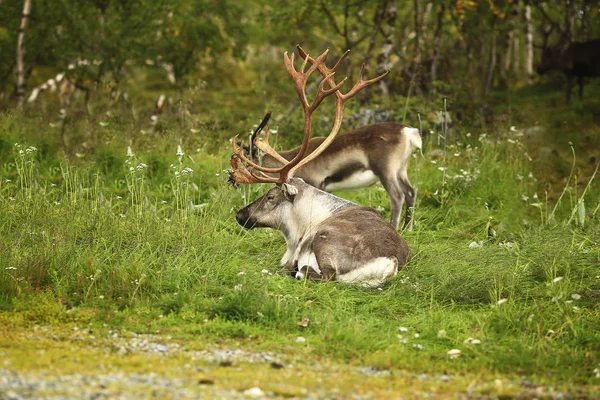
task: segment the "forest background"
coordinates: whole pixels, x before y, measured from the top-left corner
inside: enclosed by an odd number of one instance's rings
[[[38,381],[98,370],[131,374],[156,373],[173,383],[170,389],[152,388],[165,396],[183,396],[173,378],[194,389],[233,387],[238,394],[258,385],[268,396],[388,396],[395,394],[552,397],[561,393],[584,398],[597,396],[600,373],[600,190],[595,180],[600,149],[600,79],[587,78],[582,100],[576,87],[567,102],[567,77],[560,69],[571,43],[600,39],[600,3],[592,0],[536,1],[529,0],[289,1],[136,0],[0,0],[0,352],[6,361],[0,372]],[[283,52],[295,52],[297,43],[314,56],[330,48],[329,64],[349,48],[350,54],[338,74],[354,82],[363,63],[366,78],[391,70],[382,83],[366,89],[348,104],[342,130],[380,121],[397,121],[422,128],[424,147],[410,162],[408,175],[418,190],[415,231],[401,233],[411,248],[411,262],[383,290],[368,290],[340,284],[299,282],[287,278],[276,266],[285,246],[277,232],[244,230],[235,223],[235,212],[267,189],[259,185],[232,189],[226,182],[231,137],[251,131],[268,109],[273,111],[272,139],[277,149],[296,146],[302,135],[302,114],[283,64]],[[270,353],[278,362],[254,367],[242,360],[233,374],[230,362],[198,361],[199,350],[213,354],[216,348]],[[338,195],[376,208],[389,219],[389,200],[381,185]],[[333,107],[326,102],[314,122],[318,134],[329,132]],[[26,397],[47,395],[44,390],[0,381],[0,393],[10,387]],[[150,344],[176,350],[157,353],[130,343],[142,335]],[[151,389],[121,384],[114,393]],[[544,50],[554,50],[558,57],[543,60]],[[535,69],[541,66],[556,68],[540,76]],[[321,381],[310,371],[318,365]]]

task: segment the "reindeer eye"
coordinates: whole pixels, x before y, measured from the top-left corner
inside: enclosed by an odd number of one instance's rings
[[[273,200],[275,196],[273,195],[268,195],[267,198],[268,202],[269,201]]]

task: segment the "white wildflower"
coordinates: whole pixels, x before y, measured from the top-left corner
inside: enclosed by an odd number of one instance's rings
[[[242,290],[242,284],[236,284],[234,287],[234,291],[239,292],[243,291]]]
[[[130,146],[127,147],[127,152],[126,156],[129,157],[134,157],[134,152],[133,154],[132,150]]]
[[[577,300],[581,299],[581,295],[577,294],[579,293],[575,293],[571,295],[571,297],[572,299]]]
[[[413,344],[413,347],[419,350],[423,350],[424,348],[424,346],[420,344]]]
[[[176,154],[178,157],[182,157],[184,155],[181,145],[178,145]]]
[[[460,356],[461,352],[461,350],[457,349],[452,349],[447,352],[448,356],[452,359],[458,358]]]
[[[415,338],[419,338],[420,336],[420,334],[419,333],[415,333],[414,336]]]
[[[555,283],[557,283],[561,281],[562,279],[563,281],[563,277],[561,276],[554,278],[552,282]]]
[[[245,271],[241,271],[236,275],[241,276],[245,275]]]
[[[446,337],[446,331],[442,329],[438,331],[437,336],[438,338],[442,338]]]
[[[464,340],[464,344],[469,344],[476,345],[481,344],[481,341],[479,339],[475,339],[471,337],[468,338]]]
[[[509,300],[506,298],[501,298],[503,299],[499,299],[497,302],[498,305],[501,305],[507,302]]]
[[[483,243],[483,241],[477,242],[478,241],[473,241],[467,246],[470,248],[477,248],[482,247]]]
[[[399,328],[400,333],[401,332],[408,332],[408,328],[401,326]]]
[[[523,201],[528,201],[529,197],[530,196],[528,196],[524,194],[523,193],[522,197],[521,197]]]
[[[295,339],[296,343],[304,343],[306,342],[306,338],[305,338],[301,336],[300,336]]]

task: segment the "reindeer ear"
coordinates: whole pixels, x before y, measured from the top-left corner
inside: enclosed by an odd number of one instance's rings
[[[297,187],[287,183],[283,183],[282,185],[281,183],[281,189],[288,200],[293,201],[298,193],[298,191]]]

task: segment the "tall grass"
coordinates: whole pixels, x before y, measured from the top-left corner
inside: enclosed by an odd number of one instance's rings
[[[399,275],[379,291],[332,283],[317,284],[293,281],[276,267],[285,246],[278,232],[265,230],[245,231],[235,223],[234,212],[264,189],[258,186],[236,191],[226,184],[227,150],[193,152],[167,134],[148,145],[145,139],[133,143],[122,140],[89,153],[83,160],[65,158],[47,138],[53,135],[42,125],[35,134],[24,134],[18,128],[21,116],[3,114],[0,119],[6,137],[20,144],[0,147],[3,156],[0,189],[0,308],[14,312],[36,308],[36,298],[49,298],[59,309],[95,310],[99,320],[134,326],[140,330],[160,328],[181,334],[205,337],[207,341],[261,337],[254,345],[283,351],[302,335],[314,353],[369,363],[379,367],[402,367],[425,371],[439,367],[451,371],[487,369],[494,371],[541,375],[550,372],[565,380],[592,383],[600,352],[599,215],[590,215],[584,227],[569,221],[575,202],[550,204],[541,191],[524,144],[517,137],[463,132],[448,148],[446,164],[427,153],[419,161],[417,219],[414,232],[404,233],[413,257]],[[389,198],[379,184],[365,191],[341,194],[359,203],[376,207],[389,219]],[[593,206],[598,203],[598,191],[591,188],[585,192],[569,189],[573,197]],[[463,349],[459,360],[450,360],[445,354],[452,348]],[[55,318],[57,314],[32,313],[34,319]],[[305,329],[296,323],[306,316],[311,322]],[[436,147],[431,137],[425,148]],[[555,222],[547,224],[550,209]]]

